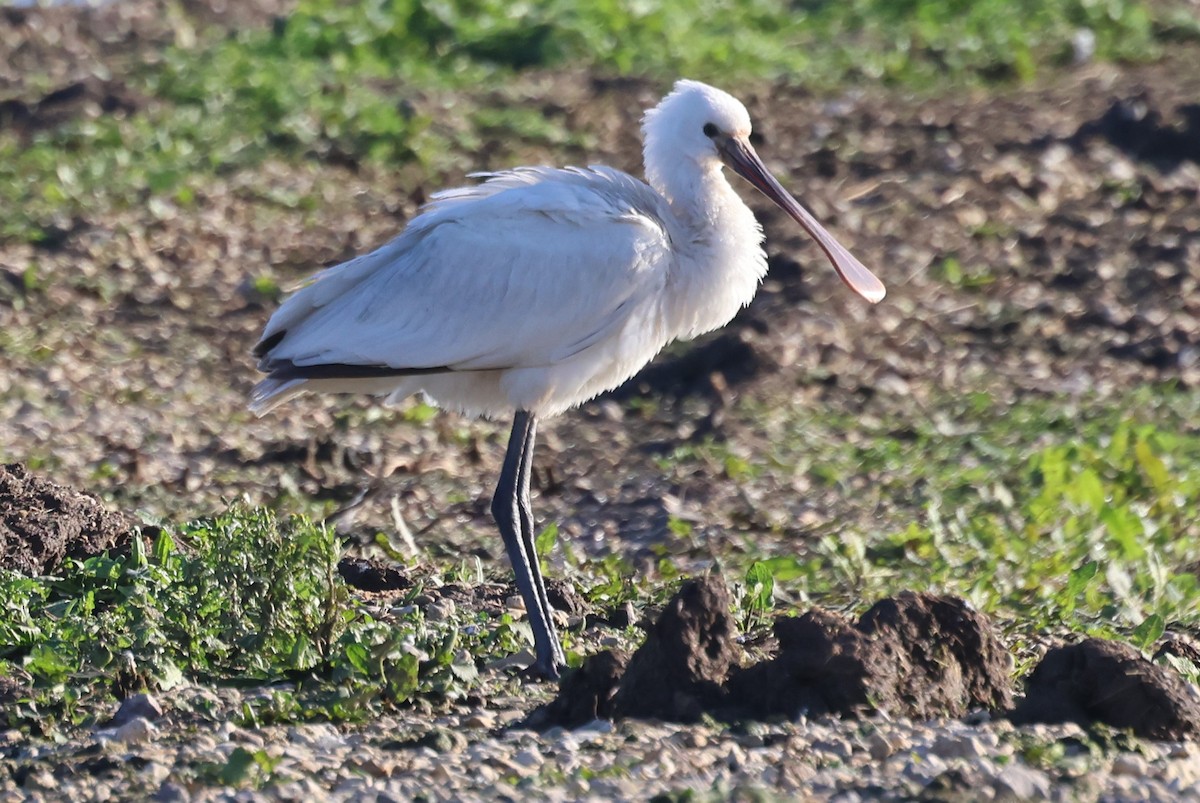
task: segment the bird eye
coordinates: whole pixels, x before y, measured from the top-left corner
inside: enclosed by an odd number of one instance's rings
[[[719,132],[718,126],[710,122],[705,124],[703,128],[703,132],[705,136],[712,138],[717,136]]]

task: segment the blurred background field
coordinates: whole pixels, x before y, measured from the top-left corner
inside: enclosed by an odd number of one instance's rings
[[[168,2],[143,16],[137,4],[113,3],[90,12],[107,23],[110,36],[63,53],[65,64],[38,64],[38,25],[10,27],[5,91],[27,102],[63,89],[63,81],[91,77],[113,92],[101,102],[138,113],[84,117],[45,129],[11,109],[12,123],[40,128],[34,138],[8,136],[0,145],[5,235],[37,241],[60,215],[160,198],[186,201],[212,172],[251,167],[269,158],[310,157],[389,164],[417,161],[428,168],[472,167],[472,148],[489,129],[558,147],[589,134],[556,124],[527,104],[489,104],[448,116],[439,107],[481,87],[498,88],[533,75],[572,69],[603,77],[634,76],[663,83],[684,75],[736,88],[770,83],[824,90],[848,86],[902,86],[929,92],[1018,82],[1095,59],[1139,63],[1158,59],[1170,44],[1200,37],[1195,6],[1122,0],[1034,2],[773,2],[573,3],[440,2],[374,0],[362,3],[249,4],[239,11]],[[53,12],[43,32],[47,46],[57,39]],[[57,17],[78,16],[77,9],[59,7]],[[427,93],[443,95],[430,106],[420,102]]]

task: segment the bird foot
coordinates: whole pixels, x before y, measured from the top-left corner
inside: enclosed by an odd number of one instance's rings
[[[551,655],[539,657],[535,662],[527,667],[521,674],[525,677],[532,680],[541,680],[558,681],[561,677],[562,671],[567,668],[565,657],[560,648]]]

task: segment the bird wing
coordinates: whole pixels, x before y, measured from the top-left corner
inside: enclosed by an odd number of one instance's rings
[[[657,297],[665,282],[672,253],[661,200],[648,186],[624,174],[604,169],[526,169],[493,175],[480,186],[439,194],[399,237],[375,251],[324,271],[280,308],[268,324],[258,351],[265,371],[281,366],[373,366],[401,371],[498,369],[554,364],[610,336],[641,299]]]

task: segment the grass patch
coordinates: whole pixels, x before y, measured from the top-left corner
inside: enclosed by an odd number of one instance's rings
[[[57,722],[91,722],[109,699],[140,689],[170,689],[183,681],[258,686],[287,683],[245,705],[241,718],[254,723],[322,718],[359,719],[383,706],[405,703],[416,696],[455,697],[475,675],[473,659],[465,663],[460,648],[469,647],[472,655],[505,654],[520,647],[511,619],[460,632],[457,624],[428,624],[415,606],[402,604],[385,622],[353,603],[336,569],[341,550],[332,531],[297,518],[281,524],[265,509],[234,508],[223,515],[159,533],[148,551],[137,540],[129,554],[68,561],[55,576],[32,578],[0,570],[0,673],[26,686],[5,709],[8,726],[51,730]]]
[[[1019,642],[1035,633],[1068,632],[1123,638],[1147,650],[1166,629],[1200,631],[1200,440],[1192,426],[1200,405],[1193,395],[1170,389],[1143,387],[1119,403],[1044,398],[1003,405],[985,394],[945,400],[934,408],[873,423],[749,406],[743,412],[772,429],[773,452],[749,458],[762,481],[785,489],[802,475],[816,494],[828,492],[859,512],[877,508],[877,517],[815,527],[793,554],[754,553],[730,565],[739,573],[747,568],[751,614],[764,603],[765,572],[784,599],[839,606],[859,606],[903,589],[925,589],[962,595],[980,609],[1007,622]],[[723,445],[711,444],[681,458],[720,466],[727,458]]]

